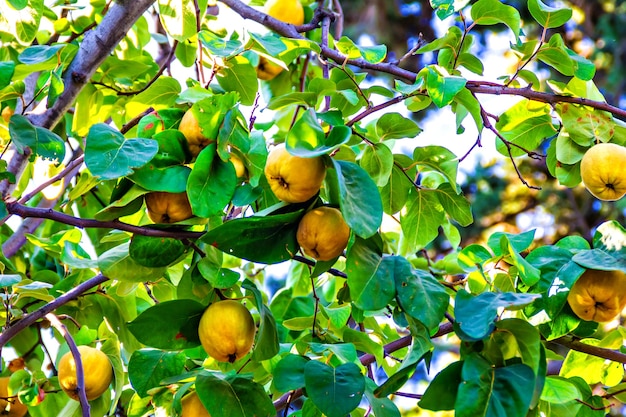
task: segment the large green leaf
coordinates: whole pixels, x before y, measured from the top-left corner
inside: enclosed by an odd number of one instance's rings
[[[146,164],[158,152],[158,143],[150,139],[127,139],[117,130],[105,124],[96,124],[91,127],[86,138],[85,157],[85,163],[93,175],[105,179],[114,179],[131,174],[134,170]]]
[[[451,218],[462,226],[469,226],[473,221],[473,217],[469,201],[461,194],[457,193],[457,192],[451,183],[442,183],[437,189],[437,196],[442,206],[446,212]]]
[[[365,396],[371,407],[373,412],[376,417],[401,417],[401,414],[398,408],[392,400],[386,397],[381,397],[375,393],[376,383],[372,380],[366,377],[366,385]]]
[[[614,251],[606,251],[599,249],[592,249],[590,250],[584,250],[577,253],[571,259],[579,265],[588,269],[605,270],[605,271],[620,270],[626,274],[626,259],[622,253]]]
[[[122,281],[139,282],[143,282],[156,280],[162,276],[165,270],[165,267],[149,267],[141,265],[131,258],[129,251],[129,243],[125,243],[108,250],[98,257],[98,266],[103,274],[112,279],[116,279]]]
[[[141,265],[149,267],[163,267],[168,266],[178,260],[185,252],[187,248],[180,239],[159,237],[151,237],[139,235],[133,235],[129,247],[129,255],[134,261]]]
[[[30,44],[35,38],[37,34],[41,20],[44,14],[44,0],[31,0],[21,8],[16,8],[6,2],[0,3],[0,14],[2,17],[7,30],[17,41],[24,45]]]
[[[220,86],[226,91],[238,92],[241,104],[250,106],[255,102],[258,86],[256,70],[247,59],[241,56],[236,56],[229,60],[227,65],[220,70],[217,75],[217,80]]]
[[[547,29],[559,27],[566,23],[572,16],[572,9],[566,8],[556,8],[548,6],[540,0],[528,0],[528,9],[535,20],[542,26]]]
[[[463,334],[458,335],[463,339],[474,340],[481,340],[491,333],[495,328],[495,321],[498,309],[502,307],[509,308],[518,308],[528,304],[541,296],[537,294],[511,293],[499,293],[487,292],[474,296],[462,289],[458,291],[455,301],[455,310],[456,323]]]
[[[376,122],[376,132],[378,137],[382,140],[409,138],[413,138],[419,134],[421,130],[417,124],[412,120],[405,117],[398,113],[391,112],[383,114]]]
[[[533,395],[535,377],[531,368],[523,364],[517,364],[500,368],[495,368],[478,354],[473,353],[464,360],[461,374],[463,382],[459,386],[455,407],[455,415],[459,417],[523,417],[527,415],[529,406]]]
[[[442,75],[437,71],[429,67],[428,69],[427,84],[427,88],[429,95],[433,102],[440,108],[445,107],[453,101],[457,93],[458,93],[465,87],[467,80],[458,76],[448,76]]]
[[[423,408],[434,411],[453,410],[455,406],[459,385],[462,381],[461,376],[463,365],[463,361],[460,361],[452,363],[438,373],[432,381],[431,381],[418,404]]]
[[[492,25],[500,23],[503,23],[511,29],[516,39],[519,40],[521,19],[519,13],[514,7],[504,4],[498,0],[480,0],[471,6],[471,16],[475,24],[484,25]]]
[[[270,310],[263,302],[263,296],[256,286],[251,281],[247,280],[243,283],[242,287],[253,294],[257,309],[260,315],[260,321],[257,333],[253,354],[252,356],[254,360],[261,361],[267,360],[275,356],[279,351],[279,343],[275,319]]]
[[[317,119],[317,115],[313,109],[309,109],[300,117],[289,131],[286,140],[286,149],[293,155],[301,157],[313,157],[323,155],[329,153],[348,141],[351,136],[351,129],[345,126],[340,125],[332,127],[328,135],[325,133]]]
[[[299,248],[296,238],[298,223],[303,211],[289,213],[263,217],[255,216],[230,220],[206,233],[202,238],[203,241],[230,255],[256,262],[271,264],[279,263],[292,258]]]
[[[309,357],[292,354],[288,354],[276,364],[273,373],[273,383],[277,390],[282,392],[286,392],[304,387],[305,385],[304,373],[305,365],[310,361]]]
[[[44,159],[49,159],[58,163],[62,162],[65,156],[65,143],[58,135],[46,129],[33,125],[26,117],[16,114],[11,117],[9,124],[9,132],[11,139],[20,153],[24,153],[26,148],[30,148],[34,155],[39,156]]]
[[[377,235],[366,240],[356,236],[354,243],[348,248],[346,267],[348,277],[347,282],[350,289],[350,295],[355,305],[364,310],[377,310],[385,307],[395,296],[394,273],[395,257],[382,257],[380,237]]]
[[[203,372],[195,380],[196,391],[203,405],[212,417],[268,417],[276,415],[276,411],[269,396],[265,391],[262,385],[241,375],[232,374],[222,378],[216,374]]]
[[[449,296],[445,289],[437,280],[433,275],[425,271],[413,269],[408,261],[404,258],[397,256],[392,257],[395,261],[394,270],[395,286],[399,303],[403,310],[408,314],[421,322],[429,329],[433,329],[438,326],[446,311],[449,304]]]
[[[321,362],[315,361],[309,361],[304,368],[304,372],[307,394],[319,410],[328,417],[343,417],[352,411],[358,406],[365,391],[365,380],[358,366],[353,363],[344,363],[334,368]]]
[[[168,34],[177,41],[182,42],[196,34],[196,7],[193,0],[158,0],[159,11],[159,15],[162,23]]]
[[[413,187],[409,193],[406,210],[402,212],[401,219],[402,235],[402,254],[414,253],[423,248],[437,237],[440,225],[444,222],[445,216],[443,208],[440,203],[435,191],[429,190],[415,190]]]
[[[393,165],[393,154],[387,145],[381,143],[377,143],[367,147],[366,148],[361,156],[360,165],[365,171],[367,171],[378,187],[384,187],[388,182],[392,173]]]
[[[209,217],[222,214],[224,209],[233,197],[237,184],[236,174],[234,166],[229,162],[225,162],[218,158],[216,152],[216,144],[212,143],[205,148],[199,154],[187,181],[187,194],[194,214],[201,217]]]
[[[132,386],[140,397],[147,397],[150,389],[161,386],[163,380],[183,373],[185,369],[186,356],[181,352],[166,352],[154,349],[142,349],[137,351],[133,352],[128,364],[128,374],[130,382]]]
[[[339,198],[341,211],[346,222],[355,234],[363,238],[368,238],[376,233],[382,221],[382,202],[378,188],[366,171],[354,163],[346,161],[333,160],[333,164],[337,173],[339,188]]]

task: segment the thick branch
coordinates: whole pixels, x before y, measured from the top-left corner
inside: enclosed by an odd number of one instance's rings
[[[40,218],[47,219],[81,228],[98,228],[115,229],[145,236],[158,237],[169,237],[183,239],[197,239],[203,235],[203,232],[199,232],[168,230],[162,230],[132,225],[115,220],[113,221],[100,221],[93,219],[82,219],[50,209],[34,208],[29,207],[20,204],[15,201],[6,201],[7,213],[19,216],[23,218]]]
[[[28,327],[63,305],[76,298],[92,288],[101,284],[109,280],[109,278],[100,274],[78,285],[54,300],[29,314],[25,315],[12,325],[4,330],[0,335],[0,350],[17,334],[24,329]]]
[[[573,350],[577,351],[608,360],[621,363],[626,365],[626,354],[619,352],[619,351],[586,344],[575,339],[571,336],[564,336],[562,337],[551,341],[551,342],[564,346]]]

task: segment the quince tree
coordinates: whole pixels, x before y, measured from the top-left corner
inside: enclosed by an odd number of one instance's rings
[[[623,308],[626,304],[626,198],[626,112],[615,80],[605,78],[609,65],[604,48],[607,26],[621,34],[619,1],[602,1],[607,25],[600,34],[584,32],[598,20],[597,10],[572,2],[461,0],[364,2],[357,0],[106,0],[73,1],[7,0],[0,3],[0,208],[2,253],[0,257],[1,327],[0,414],[40,417],[73,416],[364,416],[389,417],[452,414],[462,417],[594,416],[618,415],[625,400]],[[404,40],[401,51],[390,39],[425,25],[429,28]],[[497,163],[469,164],[492,148]],[[506,45],[496,52],[494,39]],[[457,146],[470,136],[462,152]]]

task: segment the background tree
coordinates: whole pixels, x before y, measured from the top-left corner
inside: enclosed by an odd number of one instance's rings
[[[626,302],[623,282],[626,265],[625,200],[600,201],[581,186],[581,161],[590,148],[608,143],[619,145],[610,157],[619,158],[626,142],[621,37],[624,2],[606,0],[600,8],[573,1],[554,8],[536,0],[503,3],[495,0],[426,2],[337,0],[304,2],[303,16],[286,0],[274,7],[231,0],[45,2],[41,0],[9,0],[0,4],[0,61],[2,240],[0,287],[3,297],[1,405],[16,415],[47,416],[105,416],[194,415],[204,408],[214,417],[259,415],[396,416],[451,410],[458,416],[620,415],[625,361],[620,312]],[[351,232],[340,256],[298,241],[301,220],[321,206],[336,207]],[[427,118],[448,110],[456,133],[475,132],[475,141],[465,155],[450,151],[454,136],[428,146],[420,141]],[[483,79],[493,33],[506,40],[511,64],[494,79]],[[292,199],[277,192],[274,184],[302,180],[307,166],[315,165],[319,191]],[[610,174],[609,189],[622,190],[623,164],[595,163],[592,171]],[[491,140],[502,157],[474,167],[467,162]],[[265,177],[269,165],[301,156],[286,175]],[[347,230],[335,216],[317,245],[336,243],[336,230]],[[84,354],[84,344],[106,353],[114,374],[97,353]],[[267,155],[284,143],[286,151],[277,162]],[[77,381],[65,380],[71,355]],[[251,315],[257,329],[249,347]],[[228,310],[233,300],[245,309]],[[215,317],[204,319],[209,304]],[[246,341],[231,347],[230,338]]]

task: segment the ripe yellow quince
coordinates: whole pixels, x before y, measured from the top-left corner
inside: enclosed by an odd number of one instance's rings
[[[264,172],[272,191],[279,200],[289,203],[296,203],[305,202],[317,194],[324,180],[326,172],[326,168],[322,157],[304,158],[291,155],[287,150],[284,143],[272,149],[268,156],[265,167]]]
[[[190,108],[183,116],[179,125],[178,129],[186,138],[190,152],[193,157],[196,157],[206,146],[215,141],[215,139],[209,138],[204,135],[200,127],[196,116]]]
[[[194,393],[189,394],[182,398],[182,412],[181,417],[210,417],[210,415],[202,403],[198,396],[196,392],[192,392]]]
[[[236,300],[224,300],[213,303],[206,309],[201,318],[198,331],[201,344],[208,355],[221,362],[234,362],[244,356],[251,350],[255,338],[256,327],[252,316],[246,307]]]
[[[299,0],[268,0],[265,5],[265,13],[283,22],[295,25],[302,25],[304,22],[304,9]]]
[[[149,216],[152,221],[156,223],[173,223],[185,220],[193,216],[192,210],[187,196],[186,192],[177,193],[159,192],[152,192],[145,195],[145,200]]]
[[[248,175],[248,172],[246,167],[244,163],[240,157],[233,153],[230,153],[230,160],[231,162],[235,168],[236,175],[238,179],[243,181],[247,179]]]
[[[567,300],[574,313],[583,320],[601,322],[610,321],[620,314],[626,305],[626,274],[620,271],[605,271],[588,269],[578,279],[570,290]]]
[[[9,392],[8,387],[10,379],[9,375],[4,377],[0,377],[0,414],[5,415],[4,413],[6,412],[8,417],[22,417],[28,412],[28,408],[16,398],[12,398],[10,402],[3,398],[9,397]],[[7,412],[7,406],[9,407]]]
[[[345,222],[341,213],[338,209],[326,206],[322,206],[309,211],[303,217],[298,225],[297,236],[297,240],[305,254],[319,261],[326,261],[331,260],[341,255],[343,251],[346,247],[350,236],[350,228]]]
[[[262,56],[259,57],[259,62],[256,68],[257,77],[262,80],[269,81],[275,78],[279,74],[283,71],[283,68],[276,64],[270,61],[266,58]]]
[[[581,162],[580,169],[582,181],[587,190],[598,199],[606,201],[613,201],[621,199],[626,193],[626,147],[613,143],[601,143],[591,147],[584,155]]]
[[[88,400],[93,400],[101,396],[108,388],[113,378],[113,371],[111,363],[107,355],[95,348],[82,345],[78,347],[83,367],[84,373],[85,392]],[[79,401],[77,386],[76,364],[70,351],[60,358],[58,366],[58,378],[61,388],[70,398]]]

